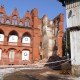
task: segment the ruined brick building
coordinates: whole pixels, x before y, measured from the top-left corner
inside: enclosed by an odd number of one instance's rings
[[[41,20],[38,16],[38,11],[35,7],[31,12],[27,11],[24,17],[21,19],[19,16],[17,9],[14,9],[11,15],[9,16],[8,17],[5,11],[4,6],[1,6],[0,9],[0,65],[10,65],[8,64],[13,65],[21,65],[25,64],[32,63],[35,61],[37,61],[41,59],[39,58],[45,59],[43,58],[47,58],[48,60],[49,56],[55,55],[53,54],[55,53],[61,57],[62,57],[63,52],[62,51],[62,40],[64,32],[62,31],[64,31],[63,26],[64,18],[63,20],[63,15],[61,14],[58,16],[53,20],[52,21],[48,20],[47,16],[45,14]]]
[[[41,30],[42,30],[41,33],[42,33],[41,36],[41,44],[42,42],[41,48],[41,52],[42,58],[48,58],[48,60],[50,56],[54,56],[56,54],[60,57],[64,56],[63,55],[63,49],[62,51],[63,42],[62,44],[63,40],[64,32],[63,22],[64,24],[64,19],[63,14],[59,14],[56,18],[52,20],[48,20],[48,18],[45,14],[42,19],[42,23],[41,27],[42,25]]]

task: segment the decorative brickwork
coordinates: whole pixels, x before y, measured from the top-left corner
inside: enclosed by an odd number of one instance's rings
[[[1,56],[0,54],[1,57],[0,64],[11,64],[15,65],[19,64],[20,65],[34,62],[35,60],[39,60],[40,58],[39,46],[40,40],[40,30],[38,28],[38,11],[37,9],[33,9],[31,13],[28,10],[27,12],[23,18],[21,19],[19,16],[17,9],[14,9],[14,10],[10,16],[7,16],[3,5],[2,7],[1,5],[0,10],[0,38],[1,40],[2,38],[2,42],[0,39],[0,47],[1,53],[0,52]],[[24,53],[25,51],[26,53],[26,55],[23,55]],[[14,52],[9,52],[12,50]],[[25,56],[28,55],[28,59],[27,56]],[[4,40],[3,38],[4,36]]]
[[[0,65],[25,65],[29,63],[33,63],[34,61],[38,61],[40,60],[40,56],[42,56],[42,59],[47,58],[47,60],[50,56],[54,55],[56,48],[54,51],[54,46],[57,46],[58,49],[56,54],[58,54],[61,58],[63,53],[62,50],[62,40],[64,32],[62,31],[64,30],[63,27],[63,21],[64,23],[63,15],[61,14],[53,20],[52,21],[48,20],[47,16],[45,14],[41,20],[38,16],[38,11],[35,7],[31,12],[29,11],[27,11],[25,15],[22,19],[19,16],[17,8],[16,10],[15,8],[10,16],[7,16],[3,5],[2,7],[1,5],[0,10]]]

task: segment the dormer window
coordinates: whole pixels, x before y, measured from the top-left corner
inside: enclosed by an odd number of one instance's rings
[[[17,19],[17,16],[13,16],[13,19]]]
[[[17,16],[13,16],[12,21],[13,26],[14,25],[17,25],[18,23]]]
[[[4,23],[4,18],[0,18],[0,22],[3,23]]]
[[[2,16],[4,15],[0,13],[0,16]]]
[[[18,24],[22,26],[24,24],[21,22]]]
[[[3,15],[4,14],[0,13],[0,22],[3,23],[4,23],[4,20]]]
[[[28,26],[29,28],[30,24],[30,20],[31,19],[27,18],[25,20],[25,26]]]
[[[10,24],[10,20],[6,20],[6,23],[9,24]]]

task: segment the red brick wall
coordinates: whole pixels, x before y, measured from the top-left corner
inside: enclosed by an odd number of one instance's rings
[[[1,6],[0,9],[0,14],[5,14],[5,17],[4,15],[1,17],[5,19],[4,23],[0,23],[0,32],[1,30],[4,34],[4,40],[3,44],[0,44],[0,49],[2,49],[2,57],[0,61],[0,64],[5,65],[12,64],[16,65],[20,64],[18,65],[24,64],[31,63],[35,61],[35,60],[39,60],[40,58],[39,46],[40,44],[40,30],[38,28],[38,11],[35,7],[32,11],[32,12],[31,14],[28,10],[25,16],[23,17],[25,18],[20,19],[20,17],[19,17],[17,9],[15,9],[12,13],[10,17],[9,18],[6,14],[3,6]],[[18,41],[17,45],[9,45],[8,42],[8,38],[11,31],[15,31],[18,35]],[[24,33],[28,33],[29,34],[31,38],[31,42],[30,46],[29,46],[25,45],[27,46],[22,45],[22,41],[21,43],[22,37]],[[22,51],[25,50],[29,50],[30,52],[29,57],[29,61],[22,61]],[[14,62],[9,62],[9,51],[10,49],[14,49],[15,51],[15,53]],[[12,18],[15,14],[17,17],[18,22],[17,25],[12,25]],[[30,21],[30,25],[29,27],[24,25],[26,17],[27,19],[28,17]],[[6,24],[6,20],[10,20],[10,23],[8,24]],[[22,26],[19,25],[20,22],[22,22]]]
[[[59,16],[60,20],[59,25],[59,31],[57,39],[58,41],[57,40],[58,44],[57,42],[58,46],[57,44],[58,48],[58,54],[61,58],[63,55],[63,40],[64,32],[64,28],[63,24],[64,22],[64,18],[63,14],[60,14]]]
[[[0,16],[0,18],[4,18],[4,22],[2,23],[0,23],[0,33],[1,31],[3,32],[5,37],[4,39],[4,43],[2,44],[0,44],[0,49],[2,49],[2,59],[0,60],[0,64],[15,64],[13,65],[21,64],[19,65],[24,64],[31,63],[37,60],[37,61],[40,60],[40,51],[39,49],[41,37],[41,33],[39,27],[38,29],[39,24],[38,11],[35,7],[31,12],[27,11],[27,12],[23,18],[21,19],[19,16],[17,9],[14,9],[14,10],[10,16],[7,16],[3,5],[2,7],[1,5],[0,10],[0,14],[3,14],[3,16]],[[57,38],[57,42],[58,52],[59,52],[58,54],[61,58],[63,54],[62,46],[62,42],[63,38],[64,30],[63,26],[64,20],[63,14],[61,14],[56,18],[55,17],[54,22],[59,18],[60,20],[59,25],[59,29]],[[11,31],[15,31],[17,33],[18,37],[18,41],[17,45],[9,45],[8,42],[8,38]],[[23,33],[27,33],[29,34],[31,38],[31,42],[30,46],[23,46],[21,40],[22,42],[22,36],[25,34]],[[24,50],[28,50],[30,51],[29,60],[30,61],[22,61],[22,51]],[[15,53],[15,57],[14,62],[9,62],[9,51],[10,49],[14,49],[16,54]],[[12,22],[13,16],[17,16],[16,20],[18,21],[17,24],[18,25],[12,25]],[[25,25],[26,19],[27,18],[29,18],[29,21],[30,25],[28,26]],[[6,24],[7,19],[8,20],[11,22],[8,24]],[[20,22],[22,22],[22,25],[20,25]],[[41,22],[40,24],[42,24]]]

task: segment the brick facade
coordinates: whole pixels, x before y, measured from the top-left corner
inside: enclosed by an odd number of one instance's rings
[[[10,16],[7,16],[5,12],[5,10],[3,6],[1,6],[0,9],[0,15],[1,13],[0,20],[0,34],[4,34],[4,41],[0,41],[0,49],[2,50],[1,55],[0,65],[1,64],[11,64],[15,65],[20,64],[20,65],[34,62],[35,60],[39,60],[40,58],[39,46],[40,40],[40,30],[38,28],[38,12],[36,8],[33,9],[31,13],[28,11],[27,12],[25,16],[21,19],[20,19],[17,9],[14,9],[14,10]],[[22,51],[25,50],[29,51],[29,60],[22,60]],[[16,42],[9,42],[9,36],[12,35],[17,35],[18,37],[18,41]],[[10,50],[14,50],[15,54],[14,55],[14,61],[9,61],[9,52]],[[22,43],[22,37],[25,36],[25,35],[30,37],[30,43]],[[27,23],[27,19],[29,20]]]
[[[42,36],[44,35],[43,31],[43,27],[45,27],[45,25],[53,31],[53,30],[57,28],[55,24],[59,24],[59,27],[58,32],[56,38],[53,38],[53,41],[56,41],[56,44],[58,48],[58,53],[55,54],[58,54],[61,58],[63,53],[62,50],[62,40],[64,32],[63,25],[64,19],[62,14],[61,14],[58,16],[53,20],[52,21],[48,20],[47,19],[47,24],[46,21],[44,19],[45,15],[44,17],[40,19],[38,16],[38,11],[35,7],[31,12],[27,11],[24,17],[21,19],[19,16],[17,9],[14,9],[14,10],[10,16],[7,16],[3,5],[2,7],[1,5],[0,10],[0,65],[10,65],[8,64],[13,65],[22,65],[30,63],[33,63],[35,61],[39,61],[40,59],[40,55],[42,56],[47,56],[47,58],[52,55],[53,55],[54,51],[53,50],[54,43],[53,46],[50,46],[51,47],[49,50],[48,46],[45,51],[43,48],[45,46],[46,46],[44,43],[43,45],[45,38]],[[52,37],[48,36],[48,39],[51,40],[51,38],[55,35],[52,33],[48,33],[53,36]],[[57,23],[57,22],[59,18],[59,23]],[[51,42],[50,44],[47,45],[52,45]],[[43,57],[44,60],[45,57]]]
[[[63,14],[59,14],[57,17],[52,20],[49,20],[47,16],[48,15],[44,15],[42,19],[42,23],[41,27],[42,25],[41,31],[42,29],[41,33],[42,31],[41,37],[41,41],[42,45],[40,49],[41,49],[41,54],[43,59],[44,58],[49,59],[50,57],[55,55],[56,54],[60,57],[64,56],[63,55],[63,43],[64,29],[63,25],[64,21],[64,17]]]

